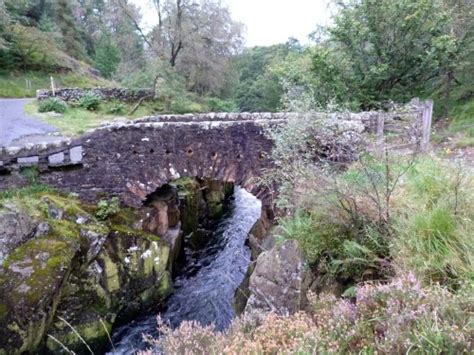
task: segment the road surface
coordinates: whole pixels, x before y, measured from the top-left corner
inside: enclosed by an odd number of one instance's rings
[[[57,131],[57,130],[54,126],[44,123],[37,119],[28,115],[24,111],[24,106],[33,99],[0,99],[0,146],[19,145],[27,143],[35,143],[47,141],[50,142],[60,140],[61,137],[50,135],[53,133]]]

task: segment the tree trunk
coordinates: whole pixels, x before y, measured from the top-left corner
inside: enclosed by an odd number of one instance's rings
[[[444,111],[443,116],[445,119],[449,117],[450,101],[451,85],[454,77],[452,69],[450,69],[447,74],[445,86],[444,97]]]

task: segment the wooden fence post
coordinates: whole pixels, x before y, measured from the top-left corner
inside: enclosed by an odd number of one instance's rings
[[[426,152],[428,149],[429,142],[430,138],[432,119],[433,107],[433,101],[431,100],[426,100],[422,105],[423,109],[422,118],[422,134],[421,147],[422,151]]]
[[[383,156],[384,144],[384,124],[385,118],[383,114],[378,112],[377,117],[377,122],[376,143],[376,151],[378,156],[381,157]]]
[[[50,76],[51,88],[53,96],[55,96],[55,91],[54,80],[52,76]]]

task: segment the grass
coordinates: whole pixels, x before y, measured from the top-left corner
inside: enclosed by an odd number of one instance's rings
[[[463,148],[474,147],[474,136],[466,136],[456,141],[455,146],[456,144],[456,148]]]
[[[63,117],[53,117],[46,114],[40,114],[38,111],[38,102],[31,102],[25,106],[25,110],[28,114],[39,117],[42,120],[58,128],[61,133],[67,136],[72,136],[82,134],[88,130],[96,127],[105,122],[110,121],[118,117],[124,117],[131,120],[150,115],[161,113],[162,107],[161,102],[153,102],[143,103],[136,111],[133,115],[127,115],[135,104],[123,104],[123,113],[110,113],[111,109],[116,103],[112,102],[106,103],[101,103],[97,111],[91,111],[80,107],[70,106],[63,115]]]
[[[436,282],[455,287],[464,280],[474,280],[474,208],[472,201],[474,194],[474,183],[472,175],[464,169],[453,164],[436,159],[424,159],[411,170],[397,195],[397,215],[394,227],[397,233],[392,246],[392,254],[399,269],[413,271],[419,278],[427,283]]]
[[[73,73],[67,73],[63,74],[57,73],[33,72],[9,73],[0,72],[0,98],[11,98],[34,97],[36,96],[36,90],[41,89],[46,89],[50,88],[50,76],[53,76],[57,88],[66,87],[73,87],[86,88],[98,86],[113,86],[113,83],[104,79],[94,78],[90,76]],[[27,89],[26,82],[28,79],[31,83],[31,89]]]
[[[472,100],[467,101],[462,104],[458,105],[454,107],[451,114],[452,118],[452,122],[450,128],[453,132],[463,132],[467,137],[474,138],[474,99],[470,99]]]

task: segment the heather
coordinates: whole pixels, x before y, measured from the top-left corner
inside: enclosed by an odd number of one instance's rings
[[[473,349],[474,325],[472,321],[473,284],[466,282],[457,293],[452,293],[439,285],[423,287],[418,279],[411,273],[397,277],[387,283],[366,283],[357,287],[355,301],[339,298],[329,294],[310,295],[310,303],[307,310],[290,316],[279,316],[271,314],[258,318],[245,316],[235,321],[232,327],[225,333],[213,332],[213,327],[203,327],[194,322],[184,322],[177,328],[173,330],[160,323],[160,330],[164,333],[160,341],[152,341],[154,345],[158,344],[168,354],[208,354],[229,353],[240,354],[313,353],[360,354],[389,353],[427,353],[431,354],[470,353]]]

